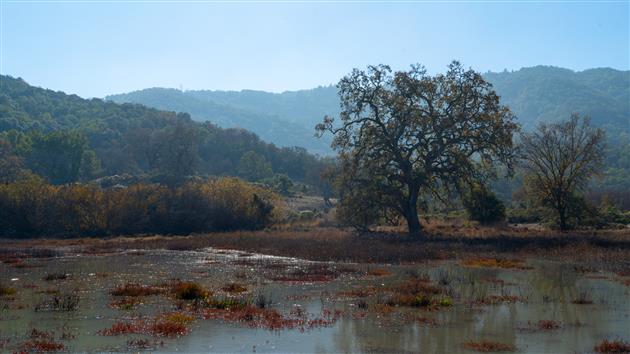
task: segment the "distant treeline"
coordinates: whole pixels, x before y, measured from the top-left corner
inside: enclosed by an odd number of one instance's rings
[[[0,237],[16,238],[62,236],[66,237],[156,233],[163,234],[185,234],[200,232],[261,229],[271,225],[279,216],[283,209],[279,205],[279,197],[268,190],[235,178],[222,178],[199,182],[191,182],[175,188],[157,185],[133,185],[126,188],[103,189],[93,186],[77,184],[62,186],[49,185],[36,178],[32,178],[14,183],[0,185]]]
[[[129,174],[134,175],[160,175],[171,181],[192,175],[238,176],[253,181],[271,177],[276,174],[285,174],[293,180],[317,186],[321,183],[320,175],[332,161],[309,154],[304,148],[280,148],[260,140],[255,134],[241,129],[222,129],[208,122],[202,123],[191,121],[189,114],[162,111],[135,104],[118,104],[97,99],[86,100],[76,96],[30,86],[22,80],[2,75],[2,91],[0,95],[0,165],[5,182],[10,171],[28,169],[56,184],[85,181],[102,176]]]

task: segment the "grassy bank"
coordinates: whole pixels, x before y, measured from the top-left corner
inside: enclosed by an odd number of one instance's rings
[[[88,238],[61,240],[57,239],[5,240],[0,246],[0,251],[6,255],[11,253],[52,254],[56,251],[98,254],[133,249],[195,250],[210,247],[229,249],[322,261],[339,261],[377,263],[398,263],[421,262],[430,260],[461,259],[484,256],[509,258],[534,257],[594,264],[613,271],[630,271],[630,230],[587,231],[567,233],[511,227],[496,228],[486,227],[458,227],[442,225],[429,225],[426,237],[413,239],[403,233],[387,232],[359,235],[346,230],[331,228],[315,228],[308,230],[276,230],[199,234],[187,236],[151,236],[119,237],[102,239]]]

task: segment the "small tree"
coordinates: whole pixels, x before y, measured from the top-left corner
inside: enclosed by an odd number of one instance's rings
[[[599,172],[602,163],[604,152],[604,132],[600,129],[592,127],[588,118],[582,118],[574,113],[568,121],[549,124],[541,123],[535,132],[521,134],[522,144],[522,156],[524,160],[526,169],[529,173],[527,189],[531,196],[542,205],[552,209],[557,213],[558,225],[561,230],[565,230],[569,227],[568,220],[571,210],[575,209],[575,202],[579,199],[578,194],[585,189],[590,179]]]
[[[464,194],[462,201],[471,220],[477,221],[482,224],[490,224],[502,221],[505,219],[505,208],[502,202],[485,186],[479,183],[475,183],[470,186],[470,190]]]

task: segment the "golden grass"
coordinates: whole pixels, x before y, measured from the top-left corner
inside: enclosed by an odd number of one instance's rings
[[[473,267],[492,267],[510,269],[532,269],[532,267],[526,266],[523,263],[525,262],[523,260],[515,259],[507,259],[485,258],[475,258],[471,259],[463,260],[462,263],[464,266]]]

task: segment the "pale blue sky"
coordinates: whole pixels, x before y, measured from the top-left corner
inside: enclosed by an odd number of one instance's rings
[[[453,58],[479,71],[514,69],[541,64],[559,66],[577,70],[595,67],[610,67],[626,70],[630,69],[629,2],[525,2],[375,3],[298,3],[136,2],[25,2],[1,0],[0,73],[23,78],[31,84],[88,97],[102,97],[109,94],[157,86],[191,89],[258,89],[279,92],[335,83],[354,67],[386,62],[398,70],[416,62],[424,63],[431,72],[442,71]]]

